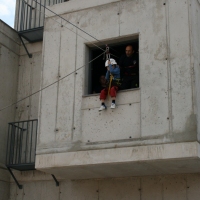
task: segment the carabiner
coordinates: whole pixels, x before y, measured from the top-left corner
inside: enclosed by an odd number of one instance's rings
[[[109,47],[110,46],[106,45],[106,60],[110,60],[110,56]]]

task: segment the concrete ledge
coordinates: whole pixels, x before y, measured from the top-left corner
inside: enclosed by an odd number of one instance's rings
[[[36,169],[48,173],[52,173],[58,176],[73,179],[101,178],[112,177],[138,176],[145,175],[171,174],[178,173],[193,173],[200,172],[200,161],[199,157],[200,151],[200,147],[198,142],[190,142],[186,143],[180,143],[170,144],[156,145],[133,147],[111,149],[97,150],[74,152],[39,155],[36,156]]]
[[[140,103],[140,89],[133,89],[131,90],[119,91],[117,97],[117,105],[123,105],[127,104]],[[99,96],[100,94],[96,95],[93,95],[83,96],[82,103],[82,110],[95,108],[99,108],[100,103]],[[120,94],[122,93],[123,95]]]

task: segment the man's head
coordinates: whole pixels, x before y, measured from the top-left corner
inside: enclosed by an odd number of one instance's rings
[[[134,51],[132,46],[130,45],[129,44],[126,48],[125,53],[126,51],[126,56],[129,57],[131,57],[133,55]]]

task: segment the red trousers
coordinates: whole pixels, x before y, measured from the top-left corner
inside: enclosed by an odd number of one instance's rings
[[[106,89],[101,90],[100,96],[100,100],[105,100],[107,96],[108,92],[108,88],[104,88]],[[112,86],[110,89],[110,96],[112,97],[116,97],[116,94],[118,90],[118,87],[116,86]]]

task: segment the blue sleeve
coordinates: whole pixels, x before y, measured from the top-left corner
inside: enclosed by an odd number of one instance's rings
[[[110,72],[108,70],[106,73],[105,79],[108,80],[109,80]]]
[[[119,66],[118,66],[114,68],[113,68],[111,64],[109,64],[110,73],[114,75],[116,75],[120,74],[120,70]]]

